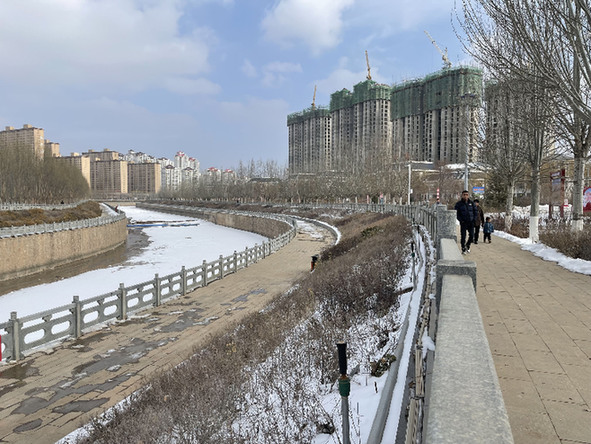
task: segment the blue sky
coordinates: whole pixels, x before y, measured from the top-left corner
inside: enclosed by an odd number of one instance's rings
[[[25,122],[45,130],[46,139],[60,143],[62,155],[107,148],[125,153],[131,149],[170,159],[179,150],[200,160],[202,169],[212,166],[220,168],[237,167],[239,160],[274,160],[280,165],[287,165],[287,114],[309,107],[317,84],[316,105],[329,105],[331,93],[366,80],[365,49],[369,54],[372,78],[387,85],[426,75],[443,67],[440,55],[423,31],[427,30],[442,48],[446,48],[453,65],[469,63],[451,25],[455,0],[70,0],[1,0],[0,13],[0,129],[10,125],[20,129]]]

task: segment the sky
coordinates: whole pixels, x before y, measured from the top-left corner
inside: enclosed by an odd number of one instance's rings
[[[365,54],[368,50],[372,80],[392,85],[442,69],[442,57],[423,31],[427,30],[454,65],[470,63],[452,26],[454,0],[5,0],[0,1],[0,130],[9,125],[19,129],[26,123],[45,130],[45,138],[60,145],[61,155],[107,149],[125,153],[131,149],[160,157],[172,158],[178,150],[198,159],[202,167],[237,168],[240,161],[275,161],[280,167],[288,165],[287,115],[310,107],[317,86],[315,105],[329,105],[331,93],[346,88],[350,90],[367,76]]]

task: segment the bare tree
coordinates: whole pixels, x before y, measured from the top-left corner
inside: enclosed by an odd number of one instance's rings
[[[552,0],[463,0],[463,19],[461,24],[468,37],[466,48],[495,73],[507,73],[523,79],[531,78],[532,72],[552,92],[557,118],[565,118],[571,123],[563,122],[563,128],[569,128],[572,151],[574,158],[573,227],[576,231],[582,229],[584,166],[589,154],[588,127],[591,123],[591,6],[587,0],[571,0],[556,2]]]

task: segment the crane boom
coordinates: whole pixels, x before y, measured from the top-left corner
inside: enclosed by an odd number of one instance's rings
[[[315,85],[314,89],[313,100],[311,105],[312,107],[312,109],[316,109],[315,101],[317,85]]]
[[[371,80],[371,76],[370,67],[369,61],[368,54],[367,50],[365,50],[366,61],[367,67],[367,80]]]
[[[424,32],[441,55],[444,64],[444,68],[450,68],[452,64],[451,63],[447,55],[447,47],[444,52],[439,47],[436,42],[426,30]]]

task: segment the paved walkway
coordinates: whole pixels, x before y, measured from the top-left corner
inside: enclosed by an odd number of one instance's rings
[[[492,244],[473,245],[467,259],[477,263],[477,297],[516,444],[571,443],[591,443],[591,277],[568,271],[551,262],[545,261],[524,250],[517,244],[492,235]]]
[[[84,336],[77,341],[67,341],[50,352],[37,352],[17,364],[0,365],[0,443],[53,443],[88,422],[89,418],[116,404],[144,385],[144,379],[181,362],[210,335],[227,328],[245,315],[263,308],[273,296],[286,291],[294,281],[309,271],[311,258],[334,241],[329,232],[323,230],[324,236],[316,239],[301,231],[292,242],[268,258],[180,298],[148,311],[141,317],[136,317]]]

